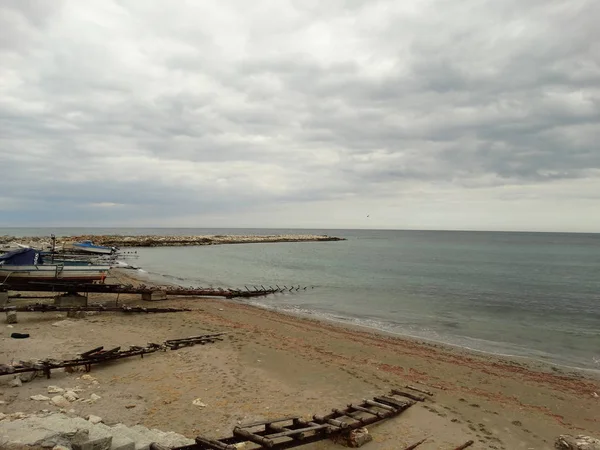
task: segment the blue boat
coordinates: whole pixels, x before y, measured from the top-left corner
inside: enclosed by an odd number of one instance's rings
[[[116,249],[113,247],[109,247],[94,245],[92,241],[88,240],[77,243],[73,243],[72,246],[73,250],[80,252],[90,253],[95,254],[112,254],[116,252]]]

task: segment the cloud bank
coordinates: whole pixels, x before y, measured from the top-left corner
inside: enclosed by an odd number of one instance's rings
[[[90,1],[0,0],[0,226],[48,225],[131,226],[393,228],[600,231],[600,27],[600,3],[592,0],[483,2],[474,0],[378,1],[182,1],[171,4],[145,0],[102,0]]]

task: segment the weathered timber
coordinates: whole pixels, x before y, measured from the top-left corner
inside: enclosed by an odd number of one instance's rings
[[[237,450],[237,447],[234,445],[230,445],[214,440],[204,438],[204,437],[199,436],[195,438],[197,444],[204,446],[203,448],[206,448],[218,450]]]
[[[381,412],[368,409],[358,405],[349,404],[348,407],[350,409],[357,410],[355,411],[363,412],[374,415],[380,419],[383,419],[387,417],[386,414]]]
[[[403,396],[419,402],[424,402],[426,398],[422,396],[417,395],[403,391],[396,389],[392,389],[391,392],[396,395]]]
[[[474,443],[473,439],[466,442],[466,443],[459,446],[453,449],[454,450],[463,450],[473,445]]]
[[[274,440],[253,433],[247,430],[237,427],[235,427],[233,431],[233,435],[258,444],[268,448],[272,448],[274,444]]]
[[[116,307],[101,305],[79,306],[72,307],[38,303],[38,304],[18,306],[0,307],[0,312],[11,310],[22,312],[92,312],[112,312],[135,313],[161,313],[182,312],[191,311],[191,309],[185,308],[174,308],[170,307],[164,308],[150,308],[135,306],[124,306]]]
[[[155,285],[151,286],[141,285],[135,286],[131,285],[100,283],[87,283],[56,281],[28,281],[12,280],[2,284],[3,290],[18,291],[45,292],[88,293],[132,294],[149,295],[160,292],[168,296],[216,297],[233,298],[252,298],[287,292],[288,288],[272,288],[266,289],[254,287],[254,290],[233,289],[192,287],[188,288],[173,286],[163,286]],[[299,286],[294,290],[306,289]]]
[[[413,450],[420,446],[422,444],[427,441],[428,438],[425,438],[413,444],[408,446],[409,447],[404,448],[404,450]]]
[[[389,405],[384,404],[380,402],[365,399],[365,400],[362,401],[368,405],[378,407],[389,411],[393,411],[396,409],[395,408]]]
[[[107,361],[139,356],[143,357],[146,354],[153,353],[160,350],[165,351],[168,349],[176,350],[180,346],[178,341],[183,341],[182,345],[187,346],[199,344],[213,343],[222,339],[221,336],[225,333],[215,333],[217,334],[199,336],[177,340],[170,340],[168,344],[158,344],[150,343],[146,347],[136,346],[132,346],[127,350],[121,350],[119,346],[105,351],[103,346],[82,353],[77,359],[59,361],[51,358],[44,360],[26,362],[22,362],[10,365],[0,365],[0,376],[31,372],[43,371],[47,378],[50,378],[52,370],[60,368],[83,366],[89,373],[92,365],[102,363]]]
[[[434,394],[433,392],[415,387],[410,385],[405,385],[405,388],[418,392],[431,396],[435,395]]]
[[[393,407],[396,408],[406,409],[406,408],[414,403],[414,401],[410,400],[406,401],[394,399],[394,398],[387,396],[379,396],[374,398],[374,400],[379,402]]]
[[[234,445],[251,442],[265,448],[280,450],[288,449],[326,439],[330,437],[342,436],[367,424],[371,424],[399,414],[414,403],[407,403],[397,399],[391,399],[395,401],[390,406],[376,401],[366,400],[358,405],[351,404],[345,409],[332,408],[332,413],[323,416],[313,415],[313,421],[306,421],[297,417],[288,417],[280,419],[268,420],[237,426],[233,431],[233,436],[214,440],[198,437],[194,445],[178,447],[172,450],[230,450]],[[366,413],[366,417],[356,418],[355,414]],[[249,429],[260,426],[264,428],[253,431]],[[380,408],[383,412],[372,409],[368,406]],[[345,419],[351,419],[351,422],[344,422]],[[291,420],[292,424],[283,424]]]

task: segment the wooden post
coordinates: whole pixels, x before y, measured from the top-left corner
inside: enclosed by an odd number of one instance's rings
[[[233,431],[234,436],[242,438],[248,441],[250,441],[265,447],[270,448],[274,446],[274,441],[255,434],[243,429],[239,428],[240,427],[235,427]]]

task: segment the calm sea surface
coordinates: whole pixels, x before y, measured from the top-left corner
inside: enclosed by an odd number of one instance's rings
[[[221,286],[225,287],[302,285],[310,288],[293,294],[281,294],[254,301],[262,306],[336,320],[494,353],[524,356],[574,367],[600,370],[600,234],[336,230],[163,229],[0,229],[0,235],[99,234],[259,234],[304,233],[327,234],[348,238],[341,242],[256,244],[136,249],[139,257],[131,262],[145,270],[152,279],[189,286]]]

